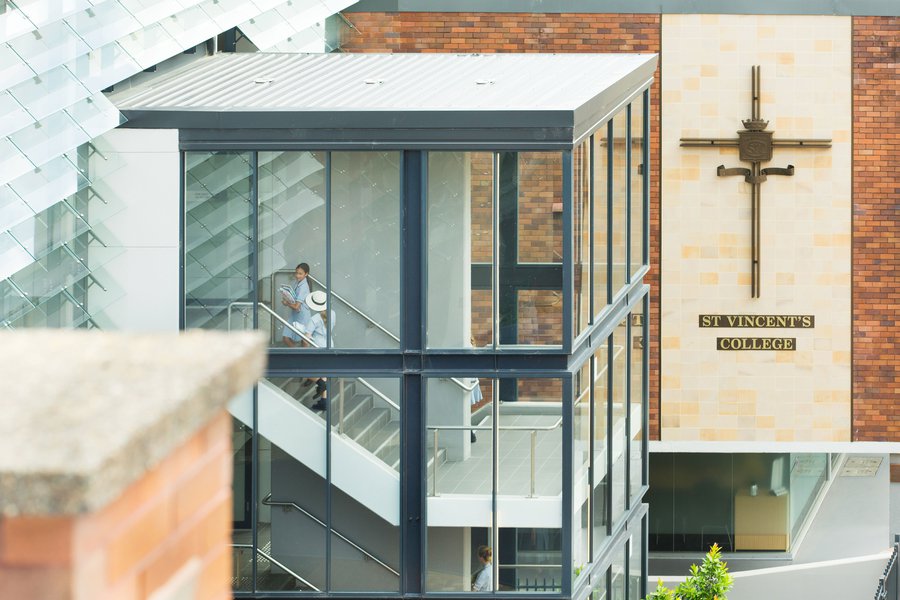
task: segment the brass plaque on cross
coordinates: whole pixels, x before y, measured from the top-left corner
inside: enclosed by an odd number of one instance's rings
[[[773,132],[765,130],[769,122],[760,117],[760,65],[751,68],[751,95],[752,105],[751,118],[742,121],[744,129],[737,132],[738,138],[681,138],[681,147],[738,147],[740,160],[752,163],[750,168],[727,168],[720,164],[717,169],[717,176],[743,176],[745,181],[751,185],[751,298],[760,298],[760,271],[761,267],[760,252],[760,186],[770,175],[793,176],[795,169],[793,165],[781,168],[776,167],[760,168],[760,163],[772,160],[775,147],[826,148],[831,146],[831,139],[773,139]]]

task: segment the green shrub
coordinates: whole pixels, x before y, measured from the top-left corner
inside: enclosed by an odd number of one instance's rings
[[[727,600],[726,594],[733,586],[733,578],[728,572],[726,563],[721,560],[720,549],[715,543],[706,555],[701,566],[691,565],[689,576],[675,588],[674,593],[663,585],[661,580],[658,584],[657,590],[648,596],[646,600]]]

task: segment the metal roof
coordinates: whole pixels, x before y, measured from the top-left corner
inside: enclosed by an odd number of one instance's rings
[[[183,145],[200,144],[242,146],[279,145],[287,142],[311,145],[356,146],[386,145],[405,148],[458,146],[481,147],[520,146],[566,148],[598,126],[651,83],[657,60],[654,54],[294,54],[248,53],[216,55],[193,63],[184,69],[112,95],[110,99],[128,117],[128,128],[180,128]]]

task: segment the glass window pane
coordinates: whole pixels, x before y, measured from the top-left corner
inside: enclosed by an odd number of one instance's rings
[[[489,346],[493,344],[492,288],[493,226],[493,155],[489,153],[455,152],[430,152],[428,157],[427,226],[428,287],[427,296],[427,346],[434,348],[457,348]]]
[[[642,573],[642,549],[644,537],[643,531],[644,525],[644,519],[639,522],[632,523],[630,526],[634,526],[636,530],[629,538],[628,545],[629,554],[628,559],[628,600],[641,600],[644,596],[642,593],[642,585],[645,579]]]
[[[241,329],[252,328],[253,287],[252,274],[253,249],[252,242],[251,166],[249,153],[217,152],[213,153],[187,152],[186,156],[185,193],[185,324],[187,328]]]
[[[123,7],[139,21],[144,26],[157,22],[165,17],[178,12],[183,9],[183,4],[177,0],[119,0]]]
[[[630,489],[629,496],[631,505],[640,502],[638,495],[643,484],[643,447],[644,443],[643,420],[644,415],[643,410],[643,365],[646,350],[644,346],[643,333],[643,309],[638,309],[632,312],[630,323],[630,342],[629,347],[631,362],[629,401],[629,414],[631,421],[629,436],[630,444],[630,476]]]
[[[24,12],[14,5],[7,3],[4,10],[0,15],[0,44],[20,35],[27,33],[38,26],[30,22]],[[0,81],[4,80],[0,77]]]
[[[258,14],[259,10],[253,2],[248,2],[245,0],[220,0],[210,3],[203,3],[201,6],[203,10],[215,23],[218,29],[223,30],[235,26],[235,24],[245,21]]]
[[[15,4],[30,21],[36,27],[41,27],[48,23],[62,18],[77,11],[88,7],[91,3],[87,0],[56,0],[51,3],[41,0],[15,0]]]
[[[518,245],[518,263],[562,263],[562,154],[558,152],[518,152],[517,178],[516,183],[518,194],[517,217]]]
[[[574,398],[573,403],[574,424],[573,428],[573,569],[577,570],[592,562],[590,551],[591,517],[590,475],[591,455],[591,389],[592,365],[589,358],[576,374],[573,387]]]
[[[593,488],[592,520],[593,524],[593,558],[598,559],[604,547],[604,540],[608,537],[610,480],[608,466],[608,417],[609,399],[608,395],[609,385],[609,359],[608,344],[602,344],[595,353],[593,359],[593,421],[594,425]]]
[[[399,348],[400,298],[400,152],[332,152],[331,157],[331,278],[330,301],[335,317],[329,325],[333,332],[335,348]]]
[[[325,248],[325,170],[326,162],[325,153],[301,152],[261,152],[259,156],[258,299],[260,303],[258,314],[259,329],[267,332],[271,345],[305,348],[312,347],[311,337],[319,321],[311,325],[313,313],[306,301],[310,291],[327,290]]]
[[[559,592],[563,574],[562,561],[561,500],[562,482],[562,382],[558,379],[529,378],[499,379],[498,508],[499,540],[495,554],[499,573],[499,589],[524,592]]]
[[[630,129],[631,141],[631,161],[630,165],[631,183],[631,206],[630,210],[631,220],[631,241],[630,245],[631,257],[631,273],[637,272],[644,263],[643,255],[644,243],[644,218],[643,153],[644,142],[643,135],[643,94],[632,102],[630,107],[631,125]]]
[[[257,526],[258,530],[257,589],[264,591],[285,590],[308,591],[326,591],[327,484],[325,421],[309,408],[312,388],[303,386],[304,377],[263,379],[257,389],[259,471],[257,475],[258,499]],[[252,404],[241,419],[252,424]]]
[[[588,327],[590,316],[590,209],[591,190],[590,185],[590,163],[591,145],[589,139],[578,146],[573,152],[573,206],[574,278],[573,321],[575,338]]]
[[[828,454],[807,454],[790,454],[791,467],[790,472],[790,503],[791,535],[792,539],[796,539],[819,494],[826,481]]]
[[[629,342],[628,333],[628,321],[624,320],[618,326],[613,334],[612,399],[612,439],[610,444],[612,459],[612,523],[616,523],[624,514],[626,510],[626,493],[629,483],[626,478],[627,447],[630,437],[626,428],[626,412],[629,408],[629,404],[627,392],[627,377],[628,357],[627,346]]]
[[[611,600],[626,600],[626,582],[625,563],[627,548],[623,546],[621,549],[617,549],[614,554],[611,566]]]
[[[491,532],[493,492],[493,411],[496,392],[496,380],[472,377],[452,378],[429,378],[425,380],[426,418],[425,440],[427,477],[426,482],[427,508],[427,558],[425,584],[427,591],[471,591],[478,574],[485,566],[476,556],[481,545],[495,547]],[[490,565],[479,581],[479,585],[493,589],[494,572]]]
[[[597,129],[592,137],[593,143],[593,179],[592,194],[593,236],[592,240],[593,248],[593,269],[592,282],[594,310],[595,315],[601,314],[606,308],[610,301],[607,284],[609,279],[608,266],[608,182],[609,148],[607,140],[608,132],[608,127],[604,125]]]
[[[627,212],[628,205],[627,174],[628,167],[627,162],[627,113],[623,110],[613,118],[613,156],[612,160],[613,168],[612,225],[612,289],[614,298],[625,284],[628,269],[627,258],[627,243],[628,239]]]
[[[330,590],[339,592],[356,591],[398,592],[400,584],[400,454],[400,379],[366,378],[329,378],[326,404],[331,425],[331,507]]]
[[[0,234],[0,277],[4,278],[8,277],[28,265],[35,261],[34,259],[7,231]]]

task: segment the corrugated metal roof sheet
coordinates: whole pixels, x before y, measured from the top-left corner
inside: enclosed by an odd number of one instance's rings
[[[294,54],[255,53],[249,54],[220,54],[192,64],[187,69],[110,97],[132,122],[130,126],[166,126],[183,129],[316,128],[367,129],[415,128],[437,131],[463,127],[570,128],[569,136],[579,136],[579,127],[593,126],[592,118],[602,118],[603,106],[610,107],[649,83],[656,66],[656,55],[643,54]],[[204,112],[216,117],[199,118]]]

